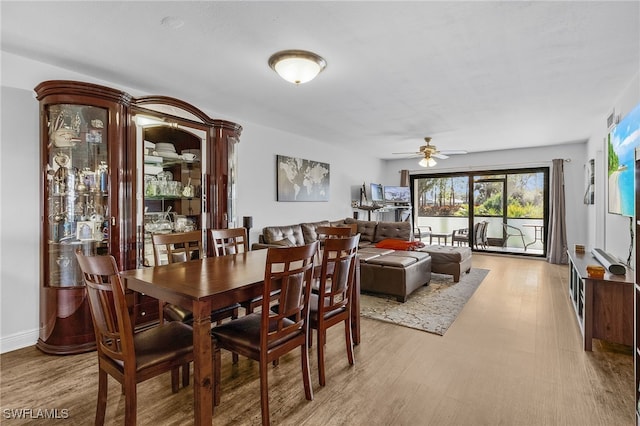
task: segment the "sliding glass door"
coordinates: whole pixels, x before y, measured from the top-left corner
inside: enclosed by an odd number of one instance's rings
[[[538,168],[432,175],[415,175],[410,178],[414,196],[415,222],[423,236],[422,241],[428,244],[468,245],[475,250],[541,256],[546,256],[546,247],[545,240],[548,211],[548,168]]]

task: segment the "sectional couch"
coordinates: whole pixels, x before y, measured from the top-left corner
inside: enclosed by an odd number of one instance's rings
[[[281,226],[268,226],[264,228],[258,242],[252,245],[252,249],[260,249],[269,247],[296,246],[308,244],[318,239],[317,227],[322,226],[348,226],[353,228],[355,233],[360,233],[360,239],[359,248],[371,247],[384,240],[393,239],[408,241],[412,241],[412,230],[410,222],[388,222],[366,221],[347,218],[333,221],[326,220]]]
[[[427,253],[412,250],[412,230],[410,222],[387,222],[365,221],[348,218],[341,220],[311,222],[282,226],[269,226],[264,228],[258,242],[252,245],[252,250],[270,247],[294,246],[308,244],[318,239],[317,227],[322,226],[348,226],[353,228],[354,232],[360,234],[359,252],[360,266],[360,290],[369,292],[390,295],[402,302],[406,301],[409,295],[418,288],[429,283],[431,276],[431,256]],[[386,242],[392,243],[391,247],[398,247],[398,243],[406,242],[406,249],[396,250],[392,248],[375,248]]]

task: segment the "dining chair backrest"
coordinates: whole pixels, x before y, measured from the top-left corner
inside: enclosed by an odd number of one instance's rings
[[[125,299],[124,290],[118,274],[118,268],[113,256],[85,256],[78,252],[77,259],[84,279],[95,331],[97,350],[99,354],[124,363],[125,368],[135,368],[135,356],[133,344],[133,330]]]
[[[166,254],[166,259],[169,264],[188,261],[197,260],[203,256],[202,231],[198,230],[189,232],[162,234],[152,234],[152,240],[154,252],[155,265],[162,265],[164,258]]]
[[[302,246],[279,248],[268,248],[266,260],[262,303],[261,336],[261,351],[268,351],[273,343],[286,340],[287,336],[297,334],[308,326],[308,308],[313,278],[314,260],[319,245],[318,241]],[[270,301],[273,291],[280,289],[277,298],[278,312],[270,311]]]
[[[320,303],[318,307],[320,312],[324,311],[329,312],[340,309],[348,309],[351,298],[351,291],[355,278],[355,274],[356,258],[360,234],[345,238],[332,238],[325,240],[320,275],[319,296],[320,300],[324,299],[325,303]]]
[[[159,234],[152,234],[152,239],[155,263],[156,266],[164,264],[165,256],[168,264],[194,261],[199,259],[203,256],[202,231],[198,230],[181,233]],[[190,324],[193,320],[193,312],[178,305],[167,303],[159,299],[159,320],[161,324],[166,320],[173,321],[179,321]]]
[[[353,233],[352,227],[319,226],[315,229],[318,235],[318,239],[350,237]]]
[[[247,229],[243,227],[238,228],[220,229],[212,229],[211,232],[213,241],[214,255],[219,256],[241,253],[249,251],[247,233]]]

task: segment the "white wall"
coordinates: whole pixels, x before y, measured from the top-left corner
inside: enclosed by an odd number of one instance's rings
[[[624,91],[617,97],[608,112],[599,123],[595,123],[592,131],[592,135],[587,145],[587,158],[596,158],[596,203],[588,213],[589,246],[602,248],[617,257],[625,264],[629,256],[630,247],[632,254],[630,262],[634,267],[635,251],[635,244],[630,232],[630,227],[632,219],[618,215],[608,213],[607,156],[607,136],[609,131],[606,122],[608,114],[613,111],[622,118],[640,102],[640,71]]]
[[[0,351],[4,352],[15,348],[34,344],[38,337],[39,317],[39,233],[40,227],[39,176],[39,137],[38,104],[31,91],[2,87],[0,90],[2,127],[0,137],[0,327]]]
[[[380,179],[384,161],[361,156],[361,152],[348,152],[330,145],[281,131],[243,123],[244,128],[238,148],[239,158],[239,166],[238,211],[240,216],[253,216],[253,227],[249,240],[255,243],[262,228],[271,225],[283,225],[308,221],[331,220],[352,216],[351,201],[359,196],[358,190],[363,181],[369,182]],[[275,173],[276,155],[285,155],[325,162],[330,164],[330,202],[276,202],[276,178]]]
[[[54,79],[72,79],[106,85],[139,96],[146,94],[129,88],[2,52],[2,138],[0,146],[0,193],[0,353],[35,344],[38,338],[39,316],[39,234],[40,227],[38,103],[33,94],[33,88],[42,81]],[[382,172],[383,162],[358,152],[348,152],[329,144],[246,122],[240,117],[223,116],[211,111],[204,111],[213,117],[231,120],[244,126],[238,149],[238,207],[239,221],[244,216],[254,216],[254,226],[250,234],[251,241],[255,242],[262,226],[341,218],[352,215],[351,200],[357,197],[359,187],[363,181],[378,181]],[[277,154],[299,157],[330,163],[330,202],[276,202],[276,158]]]
[[[399,181],[399,171],[403,169],[410,170],[410,174],[431,173],[443,173],[476,170],[535,167],[550,167],[552,159],[561,158],[572,161],[564,163],[565,199],[567,218],[567,239],[570,247],[576,243],[587,244],[586,238],[587,232],[587,214],[588,206],[583,204],[584,182],[583,166],[585,159],[586,143],[572,143],[545,147],[494,151],[462,155],[453,155],[445,160],[439,160],[435,167],[427,169],[418,166],[419,158],[396,160],[390,160],[386,162],[385,167],[384,183],[389,182],[395,184]]]

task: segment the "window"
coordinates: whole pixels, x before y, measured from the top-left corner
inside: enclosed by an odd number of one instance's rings
[[[545,234],[548,214],[548,194],[549,168],[537,168],[533,169],[513,169],[501,171],[479,171],[464,173],[429,175],[415,175],[410,177],[415,209],[415,222],[417,227],[430,226],[433,232],[451,234],[453,238],[457,235],[469,235],[467,244],[471,244],[475,250],[517,253],[538,256],[546,256]],[[480,222],[487,222],[486,240],[479,244],[474,239],[474,232],[467,232]],[[459,237],[448,240],[449,244],[466,244]]]

